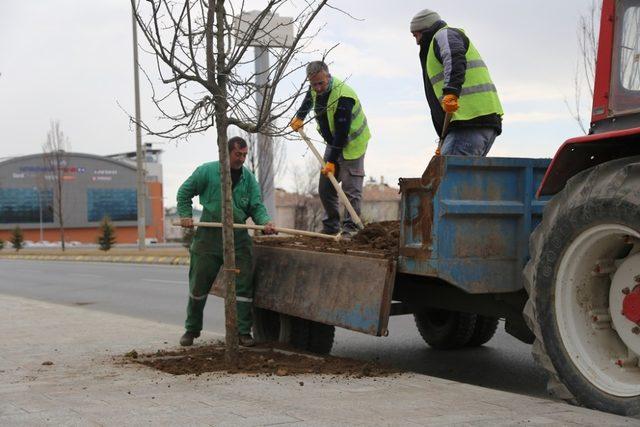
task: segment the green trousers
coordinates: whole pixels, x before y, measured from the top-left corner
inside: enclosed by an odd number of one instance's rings
[[[192,251],[190,258],[189,281],[189,299],[187,307],[187,317],[185,323],[185,330],[197,332],[201,331],[203,326],[203,312],[209,292],[220,268],[223,264],[223,258],[221,254],[209,253],[200,253]],[[239,334],[247,334],[251,333],[252,318],[253,284],[252,246],[237,248],[235,252],[236,266],[240,271],[236,276],[237,322]]]

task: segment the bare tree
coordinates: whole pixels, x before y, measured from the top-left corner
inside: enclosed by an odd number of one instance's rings
[[[219,0],[131,0],[137,23],[156,60],[157,70],[161,80],[169,89],[163,95],[153,91],[152,99],[164,120],[171,122],[166,129],[155,131],[145,124],[140,124],[148,133],[173,139],[185,138],[192,133],[204,131],[214,126],[216,130],[219,160],[221,165],[223,241],[223,265],[218,279],[225,289],[226,362],[235,366],[238,342],[236,316],[235,276],[236,272],[233,233],[232,196],[227,139],[228,126],[233,125],[247,132],[276,136],[284,133],[286,129],[277,127],[276,121],[289,110],[302,88],[303,82],[290,93],[280,98],[275,97],[278,85],[304,64],[293,65],[294,57],[304,49],[312,36],[307,35],[308,29],[328,0],[306,0],[300,3],[283,0],[266,1],[261,11],[251,14],[244,10],[244,1],[235,2]],[[247,50],[259,40],[274,38],[280,24],[274,26],[276,13],[288,3],[297,10],[292,38],[278,48],[267,47],[266,52],[276,59],[267,71],[267,84],[259,88],[254,83],[255,73],[249,72],[253,58],[246,59]],[[255,107],[258,96],[263,100]]]
[[[295,207],[294,228],[298,229],[314,231],[319,230],[324,210],[320,201],[318,191],[319,167],[316,159],[311,157],[307,159],[304,167],[297,167],[294,171],[296,205]]]
[[[597,45],[598,41],[597,28],[597,20],[600,15],[601,7],[595,0],[592,1],[587,11],[579,17],[577,30],[579,54],[578,61],[574,75],[573,84],[574,95],[572,105],[565,98],[565,102],[570,113],[579,126],[583,133],[587,134],[589,129],[589,113],[583,114],[583,102],[582,90],[586,86],[589,92],[589,99],[593,99],[593,86],[595,78],[595,69],[597,54]]]
[[[67,150],[69,146],[69,141],[62,131],[58,120],[52,120],[50,124],[50,129],[47,134],[46,142],[42,145],[45,178],[44,182],[51,181],[53,186],[54,204],[53,208],[54,214],[54,220],[57,220],[60,232],[61,249],[65,252],[64,207],[64,181],[65,171],[68,166],[68,157]]]

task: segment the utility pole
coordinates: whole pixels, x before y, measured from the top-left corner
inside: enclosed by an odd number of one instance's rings
[[[137,25],[134,8],[132,2],[132,22],[133,44],[134,80],[135,102],[136,147],[137,186],[137,212],[138,234],[138,250],[142,252],[145,248],[146,232],[146,189],[144,163],[144,156],[142,148],[140,118],[139,69],[138,58]]]

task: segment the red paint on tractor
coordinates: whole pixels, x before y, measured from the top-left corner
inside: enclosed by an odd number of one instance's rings
[[[623,300],[623,305],[622,314],[633,323],[640,323],[640,286],[636,286],[633,290],[626,295]]]

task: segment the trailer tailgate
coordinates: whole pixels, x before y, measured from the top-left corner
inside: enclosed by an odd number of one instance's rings
[[[254,281],[255,285],[254,306],[294,316],[378,336],[386,335],[395,275],[395,261],[386,258],[358,256],[339,253],[328,253],[306,250],[255,245],[254,250],[255,266]]]

